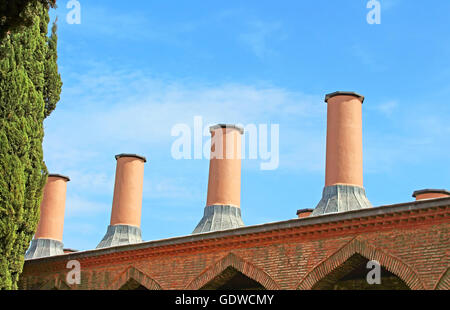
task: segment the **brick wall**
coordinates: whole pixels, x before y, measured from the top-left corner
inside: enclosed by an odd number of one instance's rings
[[[269,289],[312,289],[315,284],[347,261],[353,254],[358,254],[368,260],[377,260],[387,270],[399,278],[412,289],[449,289],[449,256],[450,242],[449,229],[450,207],[446,205],[416,211],[408,211],[349,220],[344,220],[326,224],[311,225],[227,236],[158,246],[152,246],[140,248],[126,247],[123,251],[95,252],[88,254],[78,253],[26,262],[21,282],[21,289],[118,289],[131,278],[149,289],[200,289],[230,266]],[[65,281],[67,272],[66,265],[70,259],[78,259],[81,264],[81,285],[69,286]]]

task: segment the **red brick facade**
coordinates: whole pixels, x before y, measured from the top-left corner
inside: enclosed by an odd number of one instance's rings
[[[226,231],[189,236],[120,247],[68,254],[61,256],[26,261],[21,282],[21,289],[119,289],[132,279],[145,288],[153,290],[187,289],[198,290],[230,267],[262,285],[266,289],[278,290],[313,289],[316,283],[341,266],[354,254],[358,254],[368,260],[376,260],[387,270],[399,278],[411,289],[449,289],[450,211],[450,197],[411,203],[287,221],[283,222],[242,228]],[[81,284],[70,286],[66,283],[66,263],[71,260],[78,260],[81,265]]]

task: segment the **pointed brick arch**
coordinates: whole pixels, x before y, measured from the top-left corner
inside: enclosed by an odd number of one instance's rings
[[[435,290],[450,290],[450,268],[447,268],[447,269],[440,278],[439,280],[435,286]]]
[[[106,289],[111,290],[118,290],[130,280],[132,279],[149,290],[162,290],[161,286],[157,282],[147,275],[138,269],[134,267],[129,267]]]
[[[198,290],[225,271],[227,268],[231,267],[235,269],[246,276],[262,285],[265,288],[269,290],[278,290],[281,288],[279,286],[267,273],[232,253],[230,253],[219,261],[204,271],[196,278],[185,287],[186,290]]]
[[[59,277],[55,277],[47,281],[43,284],[39,286],[39,290],[70,290],[71,288],[66,282]]]
[[[324,278],[334,270],[346,262],[351,257],[356,254],[359,254],[369,260],[377,260],[382,266],[405,282],[408,287],[413,290],[423,290],[424,286],[416,271],[399,259],[385,253],[369,244],[364,240],[360,240],[359,238],[355,238],[325,260],[320,263],[310,272],[303,278],[297,286],[297,289],[302,290],[308,290],[313,288],[315,284]]]

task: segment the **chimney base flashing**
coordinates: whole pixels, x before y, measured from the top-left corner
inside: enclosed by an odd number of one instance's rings
[[[60,255],[64,255],[63,244],[61,241],[50,239],[33,239],[30,246],[29,250],[26,252],[25,259],[34,259],[47,257]]]
[[[323,195],[321,200],[315,209],[310,216],[316,216],[331,213],[337,213],[369,208],[373,206],[367,198],[365,190],[363,187],[350,185],[334,185],[332,186],[328,186],[324,188]]]
[[[197,226],[193,232],[193,234],[206,233],[208,232],[219,231],[238,228],[245,226],[242,220],[241,214],[241,210],[239,207],[228,205],[213,205],[205,207],[204,211],[204,215],[200,222]]]
[[[97,249],[125,245],[133,244],[142,242],[141,231],[139,227],[128,225],[109,225],[107,231],[107,233],[97,247]]]

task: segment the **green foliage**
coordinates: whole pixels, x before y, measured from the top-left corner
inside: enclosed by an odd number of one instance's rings
[[[0,41],[4,38],[9,31],[15,32],[18,31],[23,30],[23,27],[28,27],[32,25],[34,20],[33,9],[36,5],[41,4],[47,8],[56,6],[56,0],[2,0],[0,3]]]
[[[4,55],[0,60],[0,289],[17,289],[18,280],[23,268],[24,255],[35,232],[39,218],[39,211],[43,190],[47,177],[47,170],[44,162],[42,145],[44,134],[43,121],[54,109],[59,99],[62,84],[56,62],[56,48],[57,44],[56,29],[54,24],[51,38],[47,37],[49,19],[47,6],[38,2],[26,8],[33,16],[31,25],[20,32],[8,34],[0,43],[0,54]]]
[[[56,104],[59,103],[62,84],[61,77],[58,71],[57,62],[57,25],[55,21],[52,27],[52,32],[50,37],[48,41],[48,48],[47,55],[45,61],[45,82],[43,96],[45,104],[45,117],[48,117],[51,113],[56,108]]]

